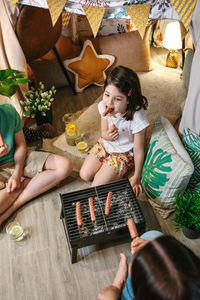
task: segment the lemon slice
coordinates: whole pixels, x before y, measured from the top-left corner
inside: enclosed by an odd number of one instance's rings
[[[11,230],[11,234],[14,236],[18,236],[22,234],[23,231],[21,226],[17,225],[14,225]]]
[[[78,129],[75,123],[71,123],[65,127],[65,131],[68,136],[72,137],[76,135],[77,135]]]
[[[80,141],[77,145],[77,149],[81,151],[84,151],[88,149],[88,144],[86,142],[82,141]]]
[[[76,132],[71,128],[67,128],[66,130],[66,134],[71,137],[75,136],[76,134]]]

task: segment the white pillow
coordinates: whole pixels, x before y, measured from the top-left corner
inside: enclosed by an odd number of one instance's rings
[[[194,166],[177,133],[169,121],[164,116],[159,116],[155,123],[149,145],[147,154],[142,173],[142,185],[145,193],[151,204],[161,215],[164,218],[168,217],[170,213],[174,211],[174,197],[176,192],[180,193],[184,192],[194,171]]]

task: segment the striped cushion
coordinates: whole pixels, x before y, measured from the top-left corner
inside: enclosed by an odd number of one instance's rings
[[[171,123],[164,117],[160,116],[156,121],[154,127],[142,173],[142,185],[145,193],[151,204],[160,214],[164,218],[168,217],[170,213],[174,211],[174,196],[176,192],[183,193],[187,186],[194,169],[193,164],[179,137]]]
[[[193,163],[194,167],[194,172],[189,182],[188,188],[194,188],[198,183],[200,183],[200,137],[189,129],[185,129],[184,131],[183,140],[183,144],[189,155]]]

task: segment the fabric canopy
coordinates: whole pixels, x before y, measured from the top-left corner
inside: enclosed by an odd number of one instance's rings
[[[150,4],[151,8],[149,16],[150,19],[169,19],[180,20],[180,19],[176,11],[171,4],[170,0],[159,1],[151,0],[109,0],[111,1],[103,0],[67,0],[64,8],[67,12],[76,14],[85,15],[84,8],[83,10],[82,5],[86,5],[96,7],[102,7],[106,8],[104,18],[130,19],[129,15],[125,11],[124,6],[134,5],[141,4]],[[48,9],[48,2],[59,2],[57,1],[53,0],[47,1],[49,0],[22,0],[17,2],[26,5],[37,6],[42,7]]]

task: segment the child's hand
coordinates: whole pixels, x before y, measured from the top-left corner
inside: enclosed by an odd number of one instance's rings
[[[143,192],[140,179],[139,178],[135,178],[133,175],[129,180],[131,185],[136,197],[140,194],[138,193],[142,193]]]
[[[21,183],[21,177],[15,177],[13,174],[9,179],[6,185],[6,189],[8,193],[12,192],[16,189],[20,187]]]
[[[137,251],[147,243],[148,241],[145,240],[139,237],[137,237],[132,241],[131,246],[131,251],[132,255],[136,253],[136,251]]]
[[[108,133],[110,140],[114,140],[118,139],[119,135],[118,129],[114,124],[108,129]]]
[[[9,152],[9,150],[8,146],[3,140],[1,134],[0,135],[0,156],[5,155]]]

